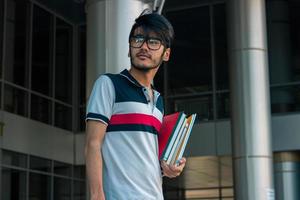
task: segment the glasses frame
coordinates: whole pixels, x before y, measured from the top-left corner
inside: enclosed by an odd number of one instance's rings
[[[163,45],[163,41],[159,38],[155,37],[147,37],[140,35],[137,35],[130,37],[129,42],[130,47],[135,48],[141,48],[146,41],[147,47],[151,50],[159,50],[162,45]],[[151,47],[150,40],[156,40],[160,42],[159,46],[157,47],[159,48],[153,48]],[[133,46],[132,44],[132,40],[135,39],[143,39],[143,40],[139,46]]]

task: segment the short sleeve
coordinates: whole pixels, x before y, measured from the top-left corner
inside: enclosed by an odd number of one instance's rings
[[[88,101],[86,116],[86,121],[88,120],[92,120],[101,121],[106,124],[108,124],[111,116],[112,114],[113,106],[115,99],[115,92],[113,84],[111,80],[108,76],[104,75],[101,75],[96,81],[94,85]]]

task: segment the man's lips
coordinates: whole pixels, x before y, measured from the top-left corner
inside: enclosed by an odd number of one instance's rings
[[[150,59],[152,57],[150,55],[143,53],[138,53],[137,56],[138,57],[143,59],[148,58]]]

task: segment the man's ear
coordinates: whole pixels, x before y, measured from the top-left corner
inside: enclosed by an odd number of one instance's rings
[[[167,48],[164,52],[163,57],[163,61],[168,61],[170,56],[171,49],[169,48]]]

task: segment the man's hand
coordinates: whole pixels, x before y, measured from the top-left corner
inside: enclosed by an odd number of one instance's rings
[[[181,158],[178,165],[169,165],[165,162],[167,161],[161,161],[161,164],[163,175],[168,177],[170,178],[174,178],[180,175],[183,170],[183,167],[184,169],[186,163],[186,159],[185,158]]]

